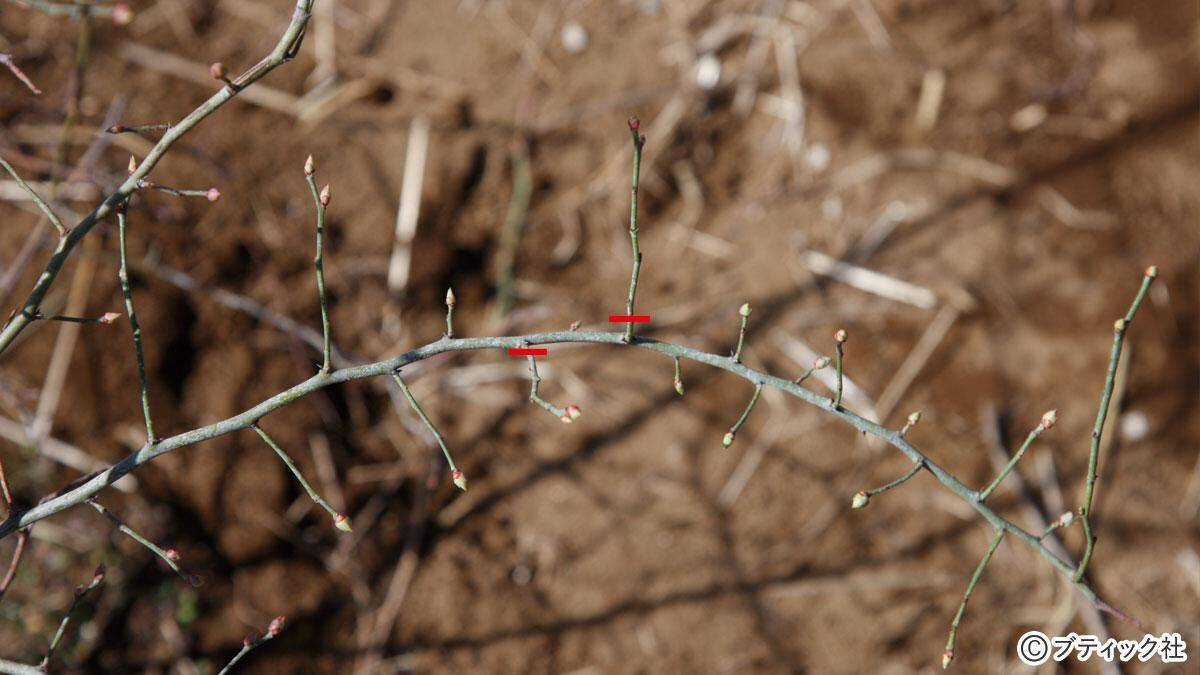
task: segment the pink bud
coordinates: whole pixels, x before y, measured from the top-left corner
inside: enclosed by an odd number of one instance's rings
[[[467,480],[462,471],[458,469],[454,469],[451,474],[453,483],[460,489],[465,491],[467,488]]]
[[[311,153],[307,158],[304,165],[304,172],[306,176],[312,176],[315,170],[314,161]]]
[[[352,527],[349,518],[343,514],[339,513],[334,516],[334,523],[336,528],[344,532],[352,532]]]
[[[256,636],[253,634],[249,634],[244,637],[243,642],[243,648],[249,648],[256,640]]]
[[[172,548],[168,548],[165,550],[165,554],[168,559],[172,561],[179,561],[181,557],[178,551]]]
[[[815,370],[820,370],[829,366],[831,362],[830,358],[825,356],[820,356],[815,358],[812,364],[812,368]]]
[[[216,187],[208,189],[205,195],[209,202],[215,202],[221,197],[221,193]]]
[[[108,312],[103,315],[99,319],[101,323],[106,324],[110,324],[120,317],[122,314],[115,312]]]
[[[330,188],[327,184],[321,191],[319,196],[319,200],[322,206],[328,206],[331,199]]]
[[[95,569],[93,578],[92,583],[97,584],[103,582],[106,572],[105,568],[103,564],[99,564]]]
[[[631,131],[638,131],[640,127],[640,120],[636,116],[632,116],[628,118],[627,123]]]
[[[267,634],[271,637],[276,637],[281,633],[284,627],[286,620],[285,616],[276,616],[270,623],[267,630]]]
[[[138,163],[135,156],[131,155],[127,166],[127,170],[130,175],[134,174],[138,168]]]
[[[215,62],[210,67],[210,75],[215,79],[223,81],[227,79],[228,72],[225,66],[219,62]]]
[[[581,416],[581,410],[578,406],[574,405],[569,405],[566,409],[566,413],[568,417],[572,420],[578,420]]]
[[[835,332],[834,338],[836,342],[840,344],[845,343],[847,339],[847,333],[844,329],[840,329]]]
[[[126,4],[122,3],[113,5],[111,17],[114,24],[120,26],[125,26],[132,22],[134,15],[132,9]]]
[[[117,124],[119,125],[114,125],[106,129],[106,132],[110,134],[118,134],[122,133],[126,131],[127,127]]]
[[[569,326],[569,330],[572,331],[576,331],[580,328],[581,322],[577,320],[577,321],[572,322]]]
[[[1145,268],[1145,276],[1152,279],[1156,278],[1158,274],[1158,269],[1156,265],[1152,265]]]
[[[943,669],[947,669],[953,660],[954,658],[954,649],[948,649],[943,653],[942,664]]]
[[[1043,429],[1050,429],[1057,423],[1057,410],[1049,410],[1042,416],[1040,424]]]

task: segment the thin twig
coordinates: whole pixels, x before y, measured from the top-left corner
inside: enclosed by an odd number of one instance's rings
[[[314,262],[321,314],[322,330],[322,345],[323,361],[320,372],[327,373],[331,368],[331,341],[330,324],[324,274],[323,244],[325,212],[330,200],[330,189],[327,184],[319,193],[315,182],[313,161],[310,154],[303,169],[314,201],[316,212],[316,245]]]
[[[293,460],[256,422],[250,426],[269,447],[273,449],[307,493],[311,499],[329,513],[337,529],[344,532],[351,532],[352,528],[349,518],[345,515],[339,512],[320,495],[304,477]]]
[[[629,232],[632,252],[632,262],[631,277],[626,308],[626,314],[633,315],[634,305],[642,258],[638,240],[637,210],[641,159],[646,136],[639,134],[640,122],[636,117],[631,117],[628,121],[633,143],[633,159],[631,179],[630,224]],[[625,343],[633,342],[634,322],[628,322],[625,334]]]
[[[1114,323],[1113,342],[1098,412],[1092,433],[1085,492],[1079,512],[1083,527],[1085,539],[1085,551],[1074,574],[1074,581],[1082,579],[1093,554],[1095,538],[1091,525],[1091,508],[1098,467],[1098,460],[1102,433],[1111,398],[1119,360],[1126,332],[1158,271],[1154,265],[1146,268],[1141,286],[1125,316]]]
[[[92,591],[104,581],[105,571],[104,567],[101,563],[96,569],[93,577],[87,586],[80,586],[76,588],[70,605],[60,622],[43,659],[37,668],[45,673],[50,661],[64,636],[71,617],[78,604]]]
[[[971,594],[982,576],[984,569],[999,545],[1005,533],[1003,529],[997,529],[988,550],[976,569],[969,583],[961,603],[953,620],[942,661],[942,665],[944,669],[949,666],[955,655],[954,651],[956,634]]]
[[[67,229],[63,223],[47,202],[41,198],[35,190],[26,183],[11,165],[0,156],[0,164],[13,178],[18,185],[30,198],[38,207],[56,229],[60,237],[64,237],[67,233]]]
[[[109,510],[94,500],[89,500],[87,503],[116,526],[118,530],[149,550],[162,560],[182,579],[191,585],[195,586],[199,584],[199,579],[181,569],[177,563],[180,557],[174,549],[163,549],[125,524]]]
[[[433,435],[443,454],[451,471],[452,479],[456,486],[466,491],[467,480],[462,471],[458,469],[444,440],[443,436],[418,403],[408,386],[399,375],[399,365],[389,371],[391,376],[401,389],[411,406]]]
[[[285,619],[283,616],[278,616],[271,621],[265,634],[261,637],[247,636],[243,641],[242,647],[236,655],[219,671],[218,675],[227,675],[239,661],[243,658],[251,651],[278,636],[284,627]]]
[[[0,65],[4,66],[16,77],[35,95],[40,95],[43,93],[24,72],[18,67],[10,54],[4,53],[0,53]]]
[[[1034,440],[1043,432],[1053,427],[1057,419],[1057,410],[1050,410],[1043,415],[1039,423],[1029,434],[1017,452],[986,488],[980,492],[979,500],[986,500],[990,495],[1012,471]]]
[[[154,431],[148,393],[148,384],[140,326],[134,309],[132,289],[129,279],[127,260],[127,212],[128,201],[117,206],[120,262],[119,279],[131,328],[139,379],[142,407],[147,436],[147,442],[153,446],[157,439]]]
[[[757,382],[751,398],[749,402],[738,419],[724,436],[722,440],[722,446],[728,448],[734,441],[737,433],[748,418],[751,412],[758,400],[762,392],[763,386],[763,382]]]

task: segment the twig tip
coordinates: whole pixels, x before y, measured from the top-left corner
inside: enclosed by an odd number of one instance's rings
[[[864,491],[859,491],[854,495],[851,505],[853,509],[860,509],[864,508],[868,505],[870,497],[868,493]]]
[[[120,3],[112,6],[111,19],[116,26],[125,26],[131,23],[134,18],[134,13],[128,4]]]
[[[315,171],[314,160],[311,154],[307,156],[304,166],[304,174],[307,176],[312,176]]]
[[[353,531],[350,520],[346,515],[339,513],[334,516],[334,525],[338,530],[349,533]]]
[[[835,333],[834,337],[835,341],[839,344],[844,344],[846,341],[848,336],[845,329],[838,329]]]
[[[322,189],[319,195],[319,200],[322,206],[328,206],[331,199],[330,186],[326,184]]]
[[[460,489],[464,491],[467,489],[467,480],[463,472],[457,468],[451,471],[452,482]]]

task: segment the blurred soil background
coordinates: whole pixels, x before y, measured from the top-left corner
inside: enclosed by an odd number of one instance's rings
[[[628,277],[629,114],[643,119],[642,278],[637,307],[655,317],[646,334],[723,353],[734,345],[740,304],[752,304],[746,362],[794,377],[846,327],[850,407],[895,427],[920,409],[913,442],[969,484],[983,485],[1047,409],[1058,408],[1060,424],[1041,439],[994,499],[1003,513],[1030,529],[1079,503],[1114,319],[1123,314],[1148,263],[1162,272],[1129,334],[1097,490],[1098,547],[1090,573],[1102,596],[1159,632],[1181,632],[1195,661],[1200,645],[1200,307],[1200,9],[1195,1],[647,0],[320,0],[301,54],[189,133],[152,174],[157,183],[222,192],[218,202],[140,192],[130,210],[130,251],[157,429],[167,436],[232,415],[314,373],[319,312],[313,277],[313,206],[301,169],[308,153],[332,191],[326,254],[335,346],[349,359],[383,359],[441,336],[446,287],[457,293],[456,332],[463,336],[603,326],[606,314],[623,311]],[[0,607],[0,657],[37,663],[74,589],[103,561],[109,581],[80,614],[56,659],[63,672],[212,673],[274,615],[287,615],[287,631],[243,662],[242,672],[601,673],[902,673],[937,669],[952,616],[991,532],[968,507],[925,475],[853,512],[849,497],[904,473],[907,461],[795,400],[767,391],[731,449],[720,442],[752,392],[748,382],[684,363],[685,397],[674,394],[670,360],[608,347],[553,347],[542,368],[544,397],[585,411],[570,428],[529,403],[526,366],[499,353],[452,354],[405,370],[472,483],[458,492],[428,434],[383,381],[328,388],[261,421],[335,506],[353,516],[354,534],[340,535],[251,431],[239,432],[159,458],[99,500],[154,541],[175,547],[204,585],[193,589],[90,509],[78,508],[37,524],[30,552]],[[62,180],[62,212],[86,213],[150,145],[146,138],[97,134],[105,126],[174,122],[215,91],[210,62],[240,73],[268,52],[292,12],[287,0],[135,1],[130,25],[95,19],[77,125],[62,134],[80,23],[6,3],[0,9],[0,45],[45,93],[35,96],[6,71],[0,78],[0,152],[32,181]],[[18,502],[28,504],[144,443],[132,348],[124,316],[115,326],[35,324],[4,358],[0,454]],[[954,667],[962,672],[1022,672],[1013,644],[1028,629],[1141,637],[1141,630],[1099,616],[1029,549],[1005,540],[968,607]],[[46,313],[124,311],[115,267],[115,222],[101,224],[47,296]],[[48,256],[48,227],[6,182],[0,243],[4,307],[18,306]],[[837,260],[882,274],[887,297],[852,286]],[[412,235],[395,235],[404,181],[418,214]],[[1061,537],[1074,556],[1082,549],[1077,526]],[[1187,672],[1152,662],[1129,672]]]

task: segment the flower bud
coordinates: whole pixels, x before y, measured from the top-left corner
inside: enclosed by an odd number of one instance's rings
[[[122,315],[116,312],[108,312],[100,317],[100,323],[107,324],[111,324]]]
[[[1075,511],[1066,511],[1052,524],[1056,528],[1067,527],[1073,523],[1076,517]]]
[[[864,508],[868,505],[870,497],[866,491],[859,491],[854,496],[852,500],[852,509],[860,509]]]
[[[448,308],[454,308],[456,305],[456,297],[454,293],[452,288],[448,288],[445,298],[445,303]]]
[[[225,66],[219,62],[215,62],[210,67],[210,74],[215,80],[226,81],[228,74],[228,72]]]
[[[313,176],[315,169],[314,160],[311,154],[306,158],[304,166],[304,174],[307,176]]]
[[[740,306],[739,311],[740,316],[744,318],[748,318],[752,313],[752,309],[748,303],[744,303],[744,304]]]
[[[735,435],[732,431],[726,433],[723,438],[722,443],[723,447],[726,448],[730,447],[734,441]]]
[[[908,426],[915,426],[919,421],[921,417],[921,413],[918,411],[912,413],[908,416],[907,421]]]
[[[132,10],[127,4],[122,3],[114,5],[113,4],[111,18],[114,24],[120,26],[125,26],[132,22],[134,15]]]
[[[640,126],[640,120],[636,116],[632,116],[628,118],[627,123],[631,131],[637,131]]]
[[[458,469],[454,469],[451,474],[453,483],[460,489],[465,491],[467,488],[467,480],[462,471]]]
[[[1053,428],[1057,421],[1057,411],[1053,409],[1048,411],[1042,416],[1040,424],[1043,429],[1048,429]]]
[[[215,202],[221,197],[221,193],[218,189],[214,187],[207,190],[205,194],[207,200],[211,202]]]
[[[954,649],[948,649],[943,653],[942,664],[943,669],[947,669],[953,660],[954,656]]]
[[[334,516],[334,524],[337,529],[344,532],[352,532],[352,526],[349,518],[343,514],[339,513]]]
[[[176,549],[172,548],[167,548],[164,552],[166,557],[170,560],[174,562],[180,561],[181,557],[179,553]]]
[[[824,356],[820,356],[815,358],[812,364],[813,370],[820,370],[825,368],[829,366],[831,362],[831,358]]]
[[[675,390],[678,395],[683,396],[684,394],[684,388],[682,380],[677,377],[674,380],[674,386]]]
[[[91,581],[92,585],[97,585],[103,582],[106,574],[106,570],[104,564],[100,564],[95,568],[92,583]]]
[[[279,635],[283,629],[287,618],[283,616],[278,616],[273,618],[268,627],[267,631],[267,635],[273,638]]]
[[[844,329],[840,329],[835,332],[834,338],[837,343],[841,344],[846,342],[847,338],[847,333]]]
[[[1145,276],[1152,279],[1156,278],[1158,274],[1158,269],[1156,265],[1151,265],[1145,268]]]
[[[581,410],[578,406],[574,405],[569,405],[566,409],[566,415],[573,421],[579,419],[581,416]]]
[[[319,200],[322,206],[328,206],[331,198],[330,193],[330,188],[327,184],[321,191],[319,196]]]
[[[131,155],[127,166],[127,170],[130,175],[134,174],[138,168],[138,163],[135,156]]]
[[[1113,329],[1114,333],[1122,333],[1126,327],[1126,321],[1122,318],[1115,321],[1113,325]]]

